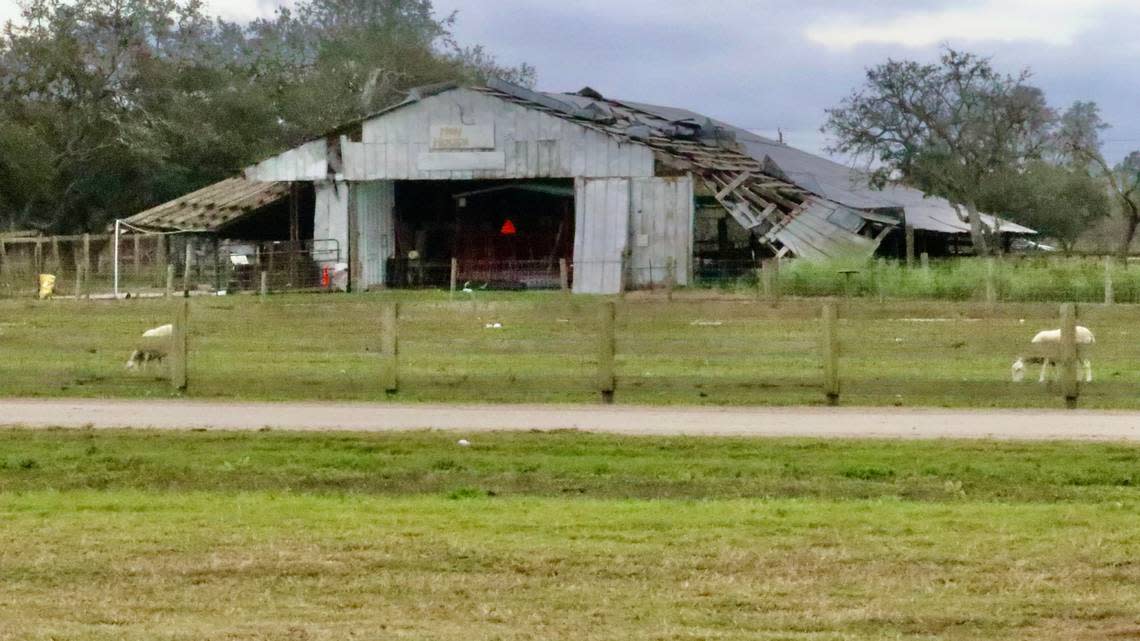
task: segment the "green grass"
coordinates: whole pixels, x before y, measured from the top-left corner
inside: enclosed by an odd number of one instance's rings
[[[965,498],[990,501],[1108,501],[1140,493],[1140,447],[1125,444],[946,441],[895,442],[671,437],[619,437],[572,432],[471,434],[472,447],[456,446],[458,436],[439,432],[348,434],[111,431],[81,430],[24,431],[0,429],[0,491],[80,490],[345,492],[393,495],[440,494],[466,490],[501,497],[521,495],[615,499],[718,499],[731,498],[896,499],[955,502]]]
[[[852,295],[862,297],[914,300],[985,301],[988,266],[984,261],[973,258],[931,260],[930,270],[908,269],[897,260],[882,263],[862,262],[823,263],[791,260],[780,271],[780,287],[786,295],[807,297]],[[1010,302],[1077,302],[1096,303],[1104,301],[1104,264],[1101,258],[1007,257],[996,263],[994,282],[998,299]],[[1119,302],[1140,303],[1140,267],[1115,264],[1112,274],[1115,298]],[[703,285],[728,290],[755,290],[756,278],[750,274],[739,278],[713,278]],[[844,269],[855,269],[859,272],[849,277],[839,272]]]
[[[572,433],[478,434],[469,449],[442,433],[344,434],[0,430],[0,639],[447,639],[810,639],[814,640],[1073,639],[1135,638],[1140,601],[1138,447],[1121,444],[768,440],[621,437]]]
[[[544,294],[479,294],[476,301],[449,301],[440,291],[392,294],[277,296],[262,304],[250,296],[192,299],[190,396],[198,398],[293,400],[297,399],[515,402],[596,402],[597,299]],[[821,404],[818,300],[786,299],[778,308],[746,298],[716,297],[688,291],[672,304],[654,296],[632,295],[617,308],[618,403],[778,405]],[[1063,407],[1058,391],[1037,385],[1009,383],[1009,366],[1037,330],[1058,327],[1056,304],[1005,304],[990,313],[983,304],[918,301],[877,302],[857,299],[842,303],[841,321],[843,403],[855,405],[982,407]],[[105,301],[0,301],[0,396],[164,397],[173,394],[157,373],[131,374],[122,367],[140,332],[173,319],[171,302],[158,300]],[[1097,380],[1082,391],[1082,407],[1139,409],[1140,310],[1132,306],[1080,306],[1080,317],[1099,337],[1093,356]],[[399,394],[386,396],[379,379],[379,304],[401,299]],[[492,322],[502,323],[502,330],[484,328]]]

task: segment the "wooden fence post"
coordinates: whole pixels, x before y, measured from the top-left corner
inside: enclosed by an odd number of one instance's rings
[[[133,246],[133,269],[135,278],[138,279],[141,275],[141,248],[140,235],[137,233],[132,234]]]
[[[559,258],[559,271],[560,287],[562,292],[568,294],[570,293],[570,288],[569,265],[566,258]]]
[[[449,300],[454,300],[457,287],[458,269],[458,259],[453,257],[450,262],[449,296]]]
[[[998,297],[996,278],[996,260],[992,257],[987,257],[986,261],[985,292],[987,311],[992,314],[995,310]]]
[[[184,297],[189,297],[191,276],[191,268],[193,257],[193,240],[192,236],[185,236],[185,243],[183,281],[182,288]]]
[[[1071,303],[1063,303],[1061,307],[1061,368],[1061,388],[1067,407],[1071,409],[1076,408],[1079,392],[1077,364],[1076,321],[1075,305]]]
[[[1104,299],[1105,305],[1113,305],[1115,301],[1113,277],[1112,257],[1104,257]]]
[[[5,242],[2,240],[0,240],[0,275],[2,275],[7,268],[7,255]]]
[[[165,293],[165,297],[169,298],[173,295],[175,275],[175,268],[173,264],[167,264],[166,267]]]
[[[171,339],[170,358],[170,378],[173,389],[184,392],[187,388],[188,334],[189,300],[184,299],[175,304],[175,317]]]
[[[922,252],[920,255],[920,266],[924,273],[928,274],[930,269],[930,258],[928,252]]]
[[[834,302],[826,302],[822,310],[822,353],[824,381],[823,386],[828,404],[834,406],[839,404],[840,394],[839,369],[839,357],[838,318],[837,308]]]
[[[615,383],[615,362],[616,340],[615,326],[616,316],[616,304],[612,301],[604,301],[601,305],[599,311],[599,329],[597,385],[603,403],[610,404],[614,403]]]
[[[264,270],[260,271],[259,294],[261,300],[263,300],[269,295],[269,273]]]
[[[381,309],[381,381],[385,392],[390,394],[398,392],[398,333],[399,303],[385,303]]]
[[[915,257],[915,231],[913,225],[907,224],[904,227],[905,245],[907,268],[910,269],[914,267]]]
[[[875,281],[879,303],[881,304],[885,303],[886,293],[885,272],[886,266],[885,258],[880,257],[876,260],[875,273]]]
[[[758,290],[764,300],[770,302],[774,301],[773,294],[773,286],[772,271],[773,259],[765,259],[761,261],[761,266],[757,271],[759,289]]]
[[[89,276],[91,266],[90,237],[90,233],[83,233],[82,258],[85,276]]]
[[[676,283],[676,258],[671,256],[666,259],[666,267],[665,284],[667,300],[671,302],[673,299],[673,293]]]

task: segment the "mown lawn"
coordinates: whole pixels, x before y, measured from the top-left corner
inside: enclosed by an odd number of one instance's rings
[[[277,295],[262,303],[249,296],[192,299],[188,395],[199,398],[388,400],[379,378],[379,307],[386,302],[401,299],[399,401],[592,402],[598,398],[594,387],[598,347],[598,300],[547,293],[516,294],[480,292],[472,299],[449,301],[444,293],[420,292],[368,295]],[[672,303],[639,294],[617,304],[617,403],[789,405],[821,403],[819,300],[786,300],[777,308],[749,299],[710,300],[684,296]],[[1038,330],[1058,327],[1056,304],[1009,304],[992,311],[973,303],[841,301],[841,377],[845,404],[968,407],[1063,407],[1058,390],[1030,383],[1011,384],[1008,368]],[[122,367],[140,332],[173,319],[172,302],[159,300],[0,302],[0,396],[171,396],[158,371],[132,375]],[[1080,322],[1092,328],[1098,340],[1092,354],[1097,380],[1083,389],[1081,405],[1092,408],[1140,408],[1140,307],[1121,305],[1113,307],[1080,306]]]
[[[0,435],[0,639],[827,639],[1124,639],[1140,637],[1140,447],[1123,444],[842,441],[617,437],[571,433],[475,434],[470,447],[459,447],[454,433],[330,434],[1,430]]]

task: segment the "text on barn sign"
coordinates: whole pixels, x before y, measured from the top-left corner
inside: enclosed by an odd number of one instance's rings
[[[494,125],[452,125],[431,125],[431,150],[495,149],[494,130]]]

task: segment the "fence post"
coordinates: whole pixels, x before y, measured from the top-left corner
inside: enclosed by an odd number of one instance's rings
[[[259,294],[262,301],[269,293],[269,289],[268,272],[264,270],[260,271]]]
[[[7,256],[5,242],[2,240],[0,240],[0,275],[2,275],[7,267]]]
[[[986,303],[988,312],[992,314],[995,310],[998,296],[997,294],[996,273],[996,260],[992,257],[987,257],[986,262],[985,291]]]
[[[907,224],[904,226],[905,244],[906,258],[908,270],[914,267],[915,257],[915,231],[913,225]]]
[[[90,233],[84,233],[83,235],[82,256],[83,266],[85,277],[89,276],[91,263],[90,250]]]
[[[1105,305],[1113,305],[1115,301],[1112,267],[1112,258],[1107,256],[1104,259],[1104,299]]]
[[[169,298],[173,295],[175,274],[175,268],[173,264],[168,264],[166,267],[165,297]]]
[[[381,381],[385,392],[390,394],[398,391],[398,331],[399,303],[385,303],[381,309]]]
[[[822,349],[824,382],[823,386],[828,404],[834,406],[839,404],[840,394],[839,369],[839,357],[838,318],[837,308],[834,302],[826,302],[822,310]]]
[[[676,283],[676,258],[671,256],[666,259],[666,266],[665,283],[667,300],[671,302],[673,299],[673,293]]]
[[[453,257],[450,262],[449,296],[450,301],[454,299],[455,293],[457,288],[458,268],[458,259]]]
[[[191,274],[191,266],[193,258],[193,238],[190,236],[186,236],[184,259],[183,281],[182,288],[184,297],[189,297]]]
[[[615,327],[616,313],[616,304],[612,301],[604,301],[601,305],[599,311],[599,340],[597,386],[603,403],[610,404],[614,403],[615,383],[615,375],[614,371],[616,343]]]
[[[170,368],[170,378],[173,389],[184,392],[187,388],[188,333],[189,300],[184,299],[175,304],[175,316],[171,341],[170,357],[171,361]]]
[[[929,274],[930,266],[930,258],[928,252],[922,252],[920,255],[920,264],[921,268],[925,274]]]
[[[759,290],[758,290],[765,301],[772,302],[773,298],[772,266],[773,261],[770,259],[762,259],[760,268],[757,271]]]
[[[559,271],[560,287],[562,292],[568,294],[570,293],[570,289],[569,266],[566,258],[559,258]]]
[[[134,275],[137,280],[141,275],[141,255],[140,257],[141,248],[140,235],[137,233],[132,234],[133,244],[133,262]]]
[[[1063,303],[1061,307],[1061,387],[1067,408],[1074,409],[1077,405],[1079,390],[1077,371],[1076,315],[1074,303]]]
[[[885,273],[886,262],[885,258],[880,257],[876,260],[875,273],[875,282],[879,304],[883,304],[885,301],[886,294]]]

